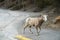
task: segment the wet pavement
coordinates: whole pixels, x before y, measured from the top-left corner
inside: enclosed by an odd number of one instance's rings
[[[38,16],[40,13],[27,12],[17,11],[12,11],[8,10],[0,9],[0,40],[16,40],[18,39],[14,38],[15,36],[19,34],[19,35],[23,35],[27,37],[32,39],[33,40],[60,40],[60,31],[53,30],[49,29],[42,29],[39,36],[36,35],[36,33],[35,28],[32,28],[33,34],[30,33],[27,27],[27,29],[26,30],[24,35],[23,32],[23,28],[25,21],[26,18],[30,16]]]

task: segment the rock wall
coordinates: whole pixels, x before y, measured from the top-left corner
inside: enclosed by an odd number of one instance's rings
[[[15,9],[21,9],[21,8],[29,6],[31,3],[32,5],[32,0],[0,0],[0,8],[4,8],[11,9],[17,10]]]

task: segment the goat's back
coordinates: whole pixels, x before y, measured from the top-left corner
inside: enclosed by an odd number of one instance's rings
[[[34,18],[27,18],[26,22],[29,22],[30,25],[37,25],[42,23],[43,21],[43,19],[41,18],[36,17]]]

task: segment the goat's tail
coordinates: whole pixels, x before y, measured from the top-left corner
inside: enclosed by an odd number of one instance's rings
[[[31,17],[28,17],[26,20],[27,23],[29,21]]]

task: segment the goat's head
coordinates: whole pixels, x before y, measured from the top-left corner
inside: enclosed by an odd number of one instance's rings
[[[47,20],[48,15],[42,15],[44,21],[48,21]]]

